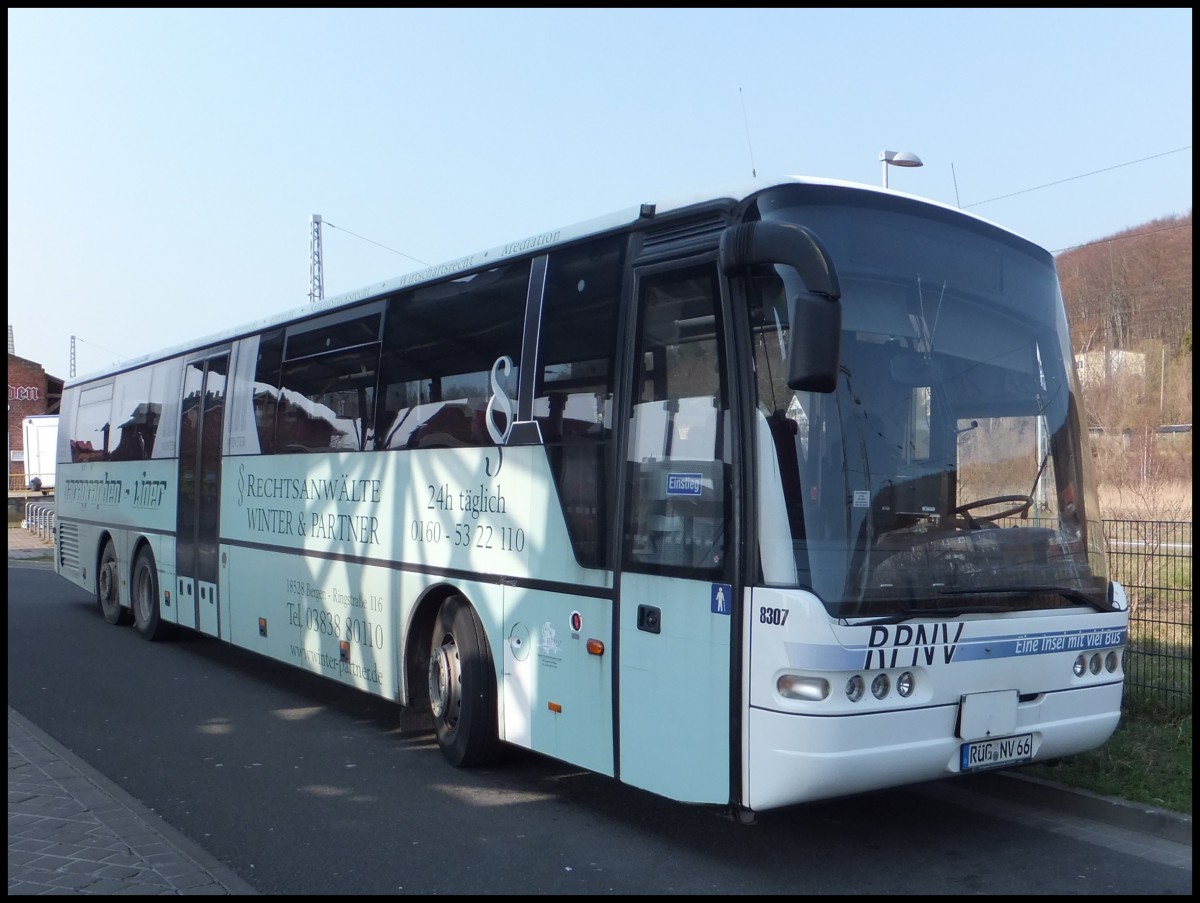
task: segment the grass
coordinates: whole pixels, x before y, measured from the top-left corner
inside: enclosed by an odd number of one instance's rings
[[[1020,772],[1045,780],[1188,815],[1192,813],[1192,720],[1190,699],[1184,712],[1170,710],[1152,699],[1132,695],[1127,697],[1120,724],[1111,739],[1098,749],[1045,764],[1025,766]]]
[[[1189,815],[1192,811],[1192,717],[1191,684],[1192,651],[1191,612],[1191,554],[1181,558],[1167,556],[1162,563],[1150,562],[1149,572],[1136,581],[1143,587],[1154,587],[1154,597],[1148,597],[1130,620],[1131,641],[1125,656],[1126,686],[1121,721],[1112,737],[1100,748],[1050,763],[1025,766],[1020,771],[1031,776],[1103,795]],[[1113,486],[1101,482],[1101,510],[1106,519],[1191,520],[1191,480],[1160,483],[1158,493],[1169,501],[1149,509],[1146,503],[1126,509],[1113,505],[1122,494],[1113,492]],[[1134,575],[1116,574],[1117,579],[1127,580]],[[1137,493],[1125,492],[1125,502]],[[1110,559],[1110,566],[1126,563]]]

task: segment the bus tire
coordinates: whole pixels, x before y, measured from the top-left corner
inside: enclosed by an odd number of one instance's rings
[[[132,574],[131,589],[131,599],[134,623],[140,635],[149,642],[164,638],[170,626],[161,620],[157,572],[153,556],[149,549],[142,549],[137,556]]]
[[[502,751],[498,733],[497,700],[497,683],[492,654],[478,616],[462,596],[452,596],[443,603],[434,621],[428,677],[431,713],[439,746],[445,758],[455,767],[469,767],[489,764],[499,759]]]
[[[126,625],[133,619],[130,610],[121,607],[119,597],[119,566],[113,544],[110,540],[105,542],[97,574],[97,600],[99,609],[107,622],[112,625]]]

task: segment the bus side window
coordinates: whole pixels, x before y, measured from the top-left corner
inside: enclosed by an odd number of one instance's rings
[[[109,443],[113,404],[114,382],[108,382],[88,387],[79,392],[79,404],[74,423],[74,435],[68,439],[73,462],[104,461],[109,460]]]
[[[117,377],[114,393],[112,412],[114,428],[111,438],[113,445],[110,458],[115,461],[128,460],[148,460],[151,456],[158,427],[161,404],[155,404],[152,395],[152,367],[121,374]]]
[[[278,330],[263,337],[259,343],[253,387],[252,407],[261,454],[274,454],[275,444],[278,392],[283,351],[283,330]]]
[[[379,424],[374,446],[389,449],[495,445],[484,418],[490,397],[502,393],[513,403],[517,392],[526,300],[529,287],[530,261],[517,261],[395,295],[387,303],[380,363]],[[507,356],[514,364],[509,374],[493,378],[497,360]]]
[[[615,456],[611,447],[614,363],[620,306],[624,239],[610,238],[551,254],[548,262],[534,394],[533,416],[538,423],[576,559],[584,566],[598,567],[610,565],[607,513]]]
[[[276,437],[278,451],[286,453],[334,450],[365,450],[370,442],[374,407],[374,384],[378,346],[373,345],[346,352],[310,357],[284,366],[277,416]]]
[[[276,452],[363,451],[371,447],[380,356],[383,306],[380,302],[358,309],[352,308],[288,327],[285,335],[279,387],[275,443]],[[270,367],[274,358],[264,358],[263,367]]]

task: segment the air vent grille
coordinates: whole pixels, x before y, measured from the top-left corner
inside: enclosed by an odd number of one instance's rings
[[[721,234],[726,226],[725,218],[718,216],[714,216],[703,219],[689,221],[646,233],[642,248],[638,258],[639,262],[670,256],[677,256],[713,249],[717,246]]]

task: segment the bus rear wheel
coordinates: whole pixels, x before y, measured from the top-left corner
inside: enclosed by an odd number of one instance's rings
[[[431,713],[439,746],[445,758],[457,768],[490,764],[500,758],[502,747],[498,734],[497,701],[497,684],[492,654],[478,616],[464,598],[455,595],[443,603],[436,617],[433,629],[428,677]]]
[[[143,549],[138,555],[133,570],[131,595],[134,623],[142,637],[151,641],[162,639],[167,633],[169,625],[161,620],[157,573],[152,553],[147,549]]]
[[[129,610],[121,607],[119,599],[119,566],[112,541],[107,541],[102,551],[100,564],[97,574],[97,596],[98,606],[106,621],[112,625],[126,625],[133,619]]]

